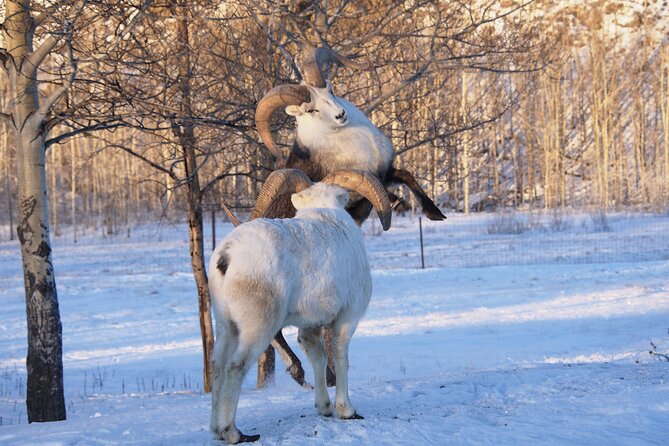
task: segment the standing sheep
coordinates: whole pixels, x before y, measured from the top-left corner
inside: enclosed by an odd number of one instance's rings
[[[260,435],[245,435],[236,427],[235,418],[243,379],[250,366],[255,362],[278,331],[286,325],[298,326],[298,338],[314,368],[316,409],[320,415],[331,416],[333,412],[326,385],[326,358],[321,333],[324,327],[332,330],[336,348],[336,411],[341,419],[362,419],[356,412],[348,397],[348,348],[351,337],[371,298],[371,275],[361,231],[344,208],[348,200],[348,194],[342,187],[355,191],[374,204],[384,229],[390,226],[391,206],[384,189],[377,179],[367,173],[354,171],[340,172],[325,177],[321,183],[313,185],[307,176],[299,170],[287,169],[272,173],[263,187],[252,217],[262,216],[277,195],[297,191],[291,197],[298,214],[292,219],[274,219],[260,218],[238,226],[218,246],[211,259],[208,273],[217,331],[214,353],[211,429],[216,436],[230,443],[257,441]]]
[[[327,175],[342,169],[357,169],[373,174],[387,187],[397,184],[406,184],[417,199],[427,217],[432,220],[444,220],[445,216],[423,190],[410,172],[393,167],[395,154],[391,140],[366,117],[364,113],[344,98],[334,95],[331,84],[323,73],[326,65],[341,65],[358,69],[369,69],[367,65],[355,62],[327,48],[306,47],[300,54],[298,60],[303,80],[300,85],[285,84],[277,86],[267,92],[257,105],[255,117],[258,133],[269,151],[277,157],[285,167],[301,169],[313,181],[319,181]],[[274,140],[270,123],[273,113],[281,108],[297,120],[296,139],[286,160]],[[272,343],[288,366],[289,373],[300,385],[306,385],[300,361],[288,345],[279,331]],[[358,224],[362,224],[370,214],[372,207],[370,202],[358,194],[352,193],[346,209]],[[266,215],[273,218],[291,217],[296,212],[288,196],[284,195],[275,200]],[[326,331],[326,348],[328,352],[328,383],[332,386],[334,377],[329,338]]]

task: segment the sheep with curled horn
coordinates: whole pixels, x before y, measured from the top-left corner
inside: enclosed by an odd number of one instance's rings
[[[300,85],[285,84],[274,87],[258,102],[255,117],[257,130],[268,150],[280,160],[284,167],[301,169],[314,181],[319,181],[327,174],[344,169],[359,169],[373,174],[387,187],[397,184],[406,184],[416,197],[427,217],[432,220],[442,220],[446,217],[422,189],[411,173],[393,166],[395,155],[391,140],[367,118],[364,113],[347,100],[334,94],[331,84],[324,75],[324,68],[329,65],[340,65],[357,69],[370,69],[369,65],[355,62],[338,54],[331,49],[308,47],[297,57],[303,79]],[[283,108],[287,114],[296,117],[296,139],[286,160],[274,140],[270,123],[272,113]],[[354,195],[347,206],[349,212],[360,225],[371,213],[371,204],[362,197]],[[277,201],[270,215],[277,217],[289,217],[295,213],[288,197]]]
[[[390,139],[367,118],[364,113],[344,98],[334,95],[331,84],[324,75],[324,69],[328,66],[342,65],[354,69],[370,69],[369,65],[353,61],[327,48],[306,47],[299,55],[297,60],[303,80],[299,85],[286,84],[277,86],[267,92],[257,105],[255,118],[257,129],[262,140],[271,153],[275,155],[285,167],[299,169],[305,172],[312,181],[319,181],[328,174],[343,169],[359,169],[373,174],[387,187],[397,184],[406,184],[417,198],[428,218],[435,220],[441,220],[446,218],[422,189],[411,173],[393,166],[395,153]],[[297,124],[296,139],[286,160],[274,140],[270,123],[273,113],[280,109],[295,117]],[[288,366],[289,373],[300,385],[306,385],[300,362],[279,331],[273,343]],[[346,208],[357,223],[362,224],[373,208],[368,200],[354,193]],[[291,217],[295,211],[288,196],[278,198],[268,211],[266,216],[280,218]],[[334,372],[328,367],[328,383],[333,386]],[[328,348],[328,362],[332,367],[331,352]]]
[[[263,186],[250,221],[239,225],[221,242],[212,255],[208,271],[210,291],[216,323],[216,334],[213,363],[211,430],[219,438],[229,443],[256,441],[260,436],[243,434],[236,426],[235,419],[244,375],[280,329],[287,325],[298,326],[298,338],[314,368],[316,409],[321,416],[332,416],[335,410],[340,419],[361,419],[348,398],[348,346],[354,332],[370,301],[372,282],[361,230],[344,208],[348,200],[346,189],[356,192],[373,203],[385,231],[390,227],[391,204],[381,183],[367,172],[349,171],[333,173],[314,185],[302,171],[294,169],[274,171]],[[331,404],[326,385],[326,358],[320,330],[327,327],[334,333],[336,356],[336,381],[335,406]],[[291,199],[297,210],[295,218],[281,219],[261,218],[277,196],[292,193]]]

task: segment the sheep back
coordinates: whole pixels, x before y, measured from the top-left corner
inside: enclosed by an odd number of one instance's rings
[[[281,326],[290,325],[304,326],[325,325],[342,313],[363,314],[371,295],[371,276],[360,230],[343,209],[305,209],[299,211],[296,219],[259,219],[241,225],[226,237],[212,257],[209,269],[212,297],[215,308],[229,313],[233,321],[259,319],[258,323]],[[221,263],[226,265],[225,275],[216,267]]]

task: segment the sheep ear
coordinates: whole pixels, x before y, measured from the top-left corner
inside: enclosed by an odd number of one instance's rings
[[[304,112],[301,106],[295,105],[288,105],[285,110],[288,115],[293,116],[300,116],[305,113]]]
[[[305,200],[301,193],[295,193],[291,195],[291,201],[294,207],[298,210],[304,208]]]
[[[347,204],[349,200],[349,194],[346,190],[342,189],[341,190],[337,192],[336,196],[335,196],[337,201],[340,205],[341,207],[345,207]]]

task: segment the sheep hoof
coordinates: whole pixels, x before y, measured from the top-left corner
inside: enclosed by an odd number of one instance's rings
[[[346,416],[341,418],[344,420],[360,420],[364,419],[364,417],[358,414],[356,413],[358,412],[354,412],[351,416]]]
[[[315,406],[319,415],[323,416],[324,417],[331,417],[334,413],[332,405],[329,401],[326,403],[321,405],[317,404]]]
[[[435,221],[439,221],[443,220],[447,218],[436,206],[427,206],[422,209],[428,218],[429,219]]]
[[[260,435],[248,435],[244,434],[236,428],[232,427],[229,427],[222,430],[218,436],[222,440],[229,444],[233,444],[253,442],[257,441],[260,437]]]
[[[240,432],[240,437],[238,443],[248,443],[258,441],[260,437],[261,436],[257,434],[253,435],[247,435]]]

